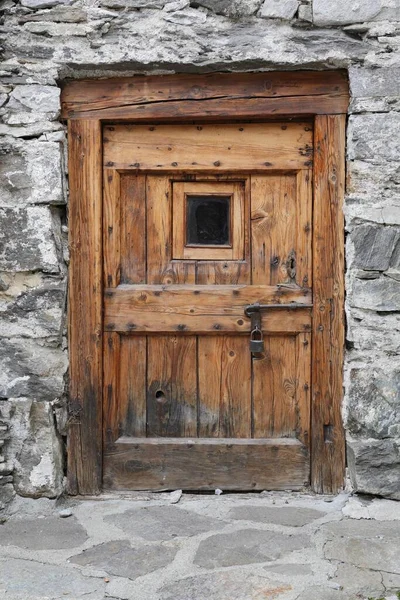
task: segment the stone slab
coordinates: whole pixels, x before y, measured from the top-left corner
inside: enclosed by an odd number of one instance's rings
[[[355,600],[353,596],[343,591],[339,590],[330,589],[325,586],[310,586],[298,596],[297,596],[296,600]]]
[[[393,113],[353,115],[349,118],[348,141],[348,155],[350,159],[369,159],[376,163],[386,162],[388,160],[398,161],[398,142],[397,137],[392,133],[400,130],[400,113],[392,112]]]
[[[327,524],[321,528],[327,539],[324,548],[325,558],[338,560],[365,569],[380,570],[400,574],[400,554],[398,550],[398,541],[400,537],[400,521],[391,521],[380,522],[372,520],[355,520],[346,519],[341,521]]]
[[[9,558],[5,560],[0,560],[0,597],[9,600],[61,600],[78,600],[82,598],[86,600],[104,600],[105,584],[101,578],[85,578],[76,570],[58,565],[49,565],[34,561]]]
[[[367,270],[386,271],[389,267],[397,245],[400,238],[400,228],[366,224],[354,228],[351,235],[351,240],[354,245],[354,259],[351,266]]]
[[[326,513],[317,510],[298,507],[270,507],[248,506],[243,506],[232,509],[229,514],[229,518],[264,523],[270,523],[292,527],[302,527],[310,523],[319,518],[323,517]]]
[[[396,312],[400,311],[400,282],[387,277],[379,277],[381,278],[370,280],[365,280],[355,279],[349,301],[352,306],[369,310],[373,310],[381,312]]]
[[[385,589],[382,583],[382,576],[380,572],[373,570],[361,569],[350,564],[345,564],[339,563],[334,577],[331,582],[338,584],[342,589],[355,594],[373,596],[381,596]]]
[[[127,511],[121,514],[112,515],[105,517],[105,521],[113,524],[121,528],[124,532],[135,536],[139,536],[149,541],[156,541],[167,540],[179,537],[187,537],[197,535],[212,530],[216,530],[220,529],[226,525],[224,521],[202,516],[190,511],[185,510],[173,505],[160,507],[147,507],[136,510]]]
[[[287,584],[272,581],[266,577],[259,576],[248,572],[230,570],[227,572],[211,573],[192,577],[188,577],[162,587],[160,590],[159,600],[240,600],[249,599],[260,600],[264,598],[274,600],[272,599],[281,597],[286,592],[291,592],[292,586]]]
[[[227,566],[261,563],[273,561],[294,551],[310,547],[310,540],[308,536],[302,534],[292,535],[292,536],[270,531],[262,531],[255,529],[243,529],[230,533],[213,535],[201,542],[194,560],[195,564],[204,568],[229,567]]]
[[[128,578],[132,580],[162,568],[171,563],[178,549],[170,546],[156,545],[140,545],[133,548],[127,540],[117,540],[95,546],[69,559],[71,563],[83,566],[90,566],[102,570],[111,575]]]
[[[372,20],[379,15],[381,8],[381,0],[363,0],[360,2],[349,2],[346,0],[313,0],[313,20],[315,25],[329,26],[350,24],[353,23],[361,23]]]
[[[26,549],[35,550],[60,549],[75,548],[83,544],[88,538],[86,531],[84,529],[73,516],[67,520],[61,519],[56,515],[43,518],[20,518],[14,517],[1,526],[0,534],[0,546],[15,546]]]

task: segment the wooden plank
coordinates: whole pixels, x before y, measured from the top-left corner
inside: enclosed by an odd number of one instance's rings
[[[112,445],[116,439],[122,435],[122,431],[120,415],[124,410],[126,398],[121,396],[120,391],[120,334],[109,332],[104,334],[104,358],[103,362],[104,366],[103,416],[103,441],[104,449]]]
[[[259,439],[195,439],[163,438],[121,438],[113,451],[106,454],[104,465],[105,477],[104,484],[106,489],[125,490],[129,489],[144,490],[148,489],[159,490],[179,489],[190,490],[213,490],[217,489],[246,491],[261,490],[300,489],[308,483],[309,465],[308,452],[301,443],[293,439],[277,439],[273,440]]]
[[[121,223],[120,190],[120,177],[117,171],[110,169],[104,169],[103,182],[103,228],[104,260],[104,280],[107,287],[116,287],[120,281],[120,274],[121,254],[120,250],[121,240]]]
[[[310,447],[311,441],[310,429],[311,427],[311,404],[310,400],[311,394],[311,332],[299,334],[296,339],[296,355],[297,371],[296,375],[297,389],[296,398],[297,426],[297,436],[300,441],[308,447]]]
[[[344,157],[345,139],[345,116],[326,116],[315,118],[315,136],[316,150],[314,177],[314,247],[313,251],[314,273],[314,290],[315,304],[313,324],[312,373],[313,384],[312,401],[312,488],[318,493],[336,493],[342,488],[344,479],[345,452],[343,427],[341,420],[341,408],[343,379],[344,317],[343,305],[344,295],[344,228],[342,206],[344,191],[344,181],[345,165]]]
[[[69,401],[70,424],[68,434],[68,490],[70,494],[92,494],[99,493],[101,485],[102,445],[102,226],[102,164],[101,125],[96,121],[82,121],[69,122],[69,185],[70,189],[69,212],[70,250],[69,295],[70,396]]]
[[[146,437],[146,367],[147,341],[145,336],[130,336],[122,335],[120,339],[119,392],[117,400],[118,402],[118,436],[125,436]]]
[[[112,331],[149,332],[190,332],[197,333],[250,332],[250,320],[243,315],[246,305],[256,302],[272,304],[276,298],[279,303],[294,302],[307,305],[311,301],[310,291],[297,288],[279,288],[264,286],[196,286],[171,285],[167,286],[120,286],[116,289],[110,288],[105,291],[104,321],[106,330]],[[272,308],[268,311],[263,311],[262,316],[263,325],[266,331],[277,332],[309,331],[310,327],[310,308],[279,309]]]
[[[307,171],[303,170],[298,172],[297,177],[297,190],[296,215],[297,219],[296,236],[296,268],[295,279],[296,283],[302,287],[312,288],[312,203],[313,199],[312,190],[312,181],[313,175],[312,170]]]
[[[254,436],[254,438],[274,437],[296,437],[298,424],[298,409],[296,401],[297,394],[296,369],[296,336],[290,336],[272,337],[268,336],[264,338],[265,351],[263,359],[252,359],[253,373]]]
[[[270,100],[268,111],[264,107],[262,116],[282,110],[282,106],[287,110],[292,110],[295,102],[299,105],[293,113],[298,113],[305,109],[311,114],[318,113],[317,107],[336,113],[338,104],[343,112],[347,112],[348,92],[347,73],[343,71],[319,71],[289,72],[250,73],[234,74],[220,73],[154,76],[71,81],[63,86],[61,98],[63,118],[83,117],[86,113],[97,119],[103,119],[115,114],[109,110],[117,109],[120,115],[130,114],[131,119],[136,112],[146,118],[150,111],[161,104],[164,111],[170,106],[176,116],[180,114],[181,100],[186,102],[188,110],[196,110],[197,114],[203,110],[197,106],[197,101],[203,105],[205,100],[229,102],[229,106],[238,99],[242,105],[253,99]],[[284,106],[289,97],[293,97],[291,107]],[[333,99],[335,107],[329,107]],[[210,109],[206,102],[206,112]],[[258,103],[258,110],[262,107]],[[341,105],[346,101],[346,106]]]
[[[199,421],[199,437],[218,437],[241,438],[251,437],[251,355],[249,351],[248,339],[241,336],[225,336],[199,336],[198,343]]]
[[[148,337],[147,368],[147,436],[170,436],[180,437],[197,435],[197,369],[196,336],[189,336],[160,335]]]
[[[123,174],[121,178],[121,250],[121,283],[141,284],[146,283],[146,201],[145,176],[141,175],[131,175]]]
[[[304,242],[299,248],[299,240],[306,235],[304,231],[300,232],[299,213],[299,203],[308,201],[307,197],[297,200],[297,185],[296,176],[292,174],[283,175],[252,176],[251,181],[252,191],[251,195],[252,265],[252,283],[266,283],[270,285],[275,285],[281,283],[296,283],[297,259],[304,247]],[[310,250],[312,241],[308,238]]]
[[[222,171],[269,170],[280,169],[293,170],[309,168],[313,150],[313,137],[311,124],[306,122],[254,123],[188,125],[122,125],[104,126],[104,166],[120,169],[129,169],[157,171],[181,171],[207,169]]]

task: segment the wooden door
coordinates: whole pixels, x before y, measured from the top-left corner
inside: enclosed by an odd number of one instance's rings
[[[309,483],[311,312],[312,292],[312,124],[305,122],[190,125],[117,125],[104,127],[104,408],[104,488],[109,489],[216,489],[247,490],[300,488]],[[249,347],[251,324],[243,310],[255,301],[265,305],[296,304],[296,309],[271,308],[262,312],[264,352],[252,356]]]

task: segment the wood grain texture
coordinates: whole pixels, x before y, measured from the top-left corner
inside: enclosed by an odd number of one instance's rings
[[[198,343],[199,411],[199,437],[251,438],[251,356],[249,349],[247,337],[239,336],[227,336],[199,336]]]
[[[344,178],[345,116],[323,116],[316,117],[315,126],[316,155],[314,177],[314,292],[313,347],[312,351],[313,371],[312,416],[312,487],[318,493],[336,493],[343,487],[345,458],[344,435],[341,419],[341,410],[343,378],[344,320],[344,226],[342,208],[344,189]]]
[[[146,283],[146,200],[145,175],[133,175],[123,174],[121,177],[121,198],[120,203],[116,197],[115,202],[121,204],[123,208],[123,217],[120,224],[121,236],[120,240],[121,282],[127,284],[141,284]]]
[[[147,374],[146,370],[147,346],[147,340],[145,336],[129,336],[121,335],[120,340],[119,385],[118,396],[118,437],[123,436],[146,437],[146,396]]]
[[[197,369],[196,336],[148,336],[147,369],[147,436],[165,436],[172,437],[197,436]]]
[[[116,287],[120,282],[121,248],[121,212],[120,177],[117,171],[110,169],[105,169],[103,183],[103,229],[104,267],[104,282],[107,287]]]
[[[263,359],[253,359],[252,363],[253,369],[254,435],[256,438],[279,437],[296,437],[298,427],[296,365],[297,358],[296,353],[296,337],[292,336],[273,337],[269,336],[264,338],[265,352]]]
[[[104,376],[103,380],[104,384],[103,399],[103,444],[105,448],[112,446],[115,440],[122,435],[122,424],[121,413],[123,413],[126,406],[126,402],[125,398],[121,398],[120,391],[120,366],[121,362],[120,347],[120,334],[109,332],[104,334],[103,338],[104,348],[103,362],[104,368]]]
[[[195,490],[213,490],[217,489],[246,491],[287,489],[289,480],[291,489],[300,489],[309,482],[309,461],[307,449],[298,441],[293,439],[256,440],[248,439],[194,439],[186,440],[175,438],[121,438],[117,443],[114,450],[107,453],[104,459],[104,489],[125,490],[133,488],[140,490],[152,489],[161,491],[174,489]]]
[[[69,203],[70,259],[69,282],[69,332],[70,370],[68,452],[68,489],[70,494],[99,494],[101,487],[102,444],[102,226],[102,162],[101,128],[99,121],[82,121],[69,122],[69,176],[70,198]]]
[[[174,116],[204,113],[209,116],[214,114],[217,107],[227,115],[237,118],[231,111],[235,109],[249,117],[256,110],[261,118],[269,114],[298,114],[305,111],[309,114],[318,114],[322,109],[325,113],[347,112],[348,90],[347,75],[345,71],[335,71],[321,72],[316,71],[290,72],[281,72],[229,74],[225,73],[211,73],[203,75],[173,75],[70,81],[63,86],[61,99],[62,107],[62,117],[67,118],[83,118],[85,114],[95,119],[113,118],[148,119],[153,115]]]
[[[313,150],[312,128],[309,123],[285,122],[283,123],[252,123],[185,125],[116,125],[104,128],[104,166],[120,169],[131,169],[157,171],[182,171],[206,169],[229,171],[292,169],[309,168]]]
[[[159,286],[121,286],[107,289],[105,293],[104,319],[105,329],[109,331],[152,332],[190,332],[197,333],[250,332],[250,320],[243,315],[246,305],[256,302],[273,303],[276,298],[279,303],[309,304],[311,300],[310,290],[299,289],[295,286],[278,288],[271,286],[245,286],[213,285],[207,286],[173,285]],[[309,331],[311,325],[309,308],[296,307],[295,309],[271,309],[263,312],[262,319],[265,329],[270,332],[299,331]]]

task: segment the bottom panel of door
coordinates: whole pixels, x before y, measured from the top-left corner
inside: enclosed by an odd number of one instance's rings
[[[140,438],[122,437],[115,441],[113,449],[105,453],[104,460],[104,488],[111,490],[152,490],[159,491],[176,489],[193,490],[214,490],[218,488],[233,491],[299,489],[309,484],[309,458],[307,449],[299,440],[288,438],[260,439],[214,438],[193,439],[175,438]]]

